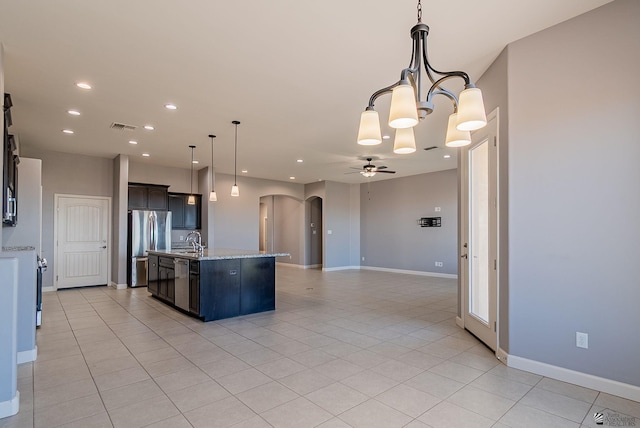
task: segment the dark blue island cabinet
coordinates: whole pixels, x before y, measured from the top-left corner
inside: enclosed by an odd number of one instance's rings
[[[168,299],[166,293],[160,293],[161,287],[155,284],[164,276],[152,271],[154,265],[150,264],[148,291],[155,297],[180,310],[205,321],[211,321],[267,311],[275,310],[275,255],[244,255],[227,258],[205,254],[192,254],[179,251],[150,251],[150,259],[155,260],[156,254],[160,261],[157,266],[161,267],[163,260],[174,259],[177,266],[188,259],[188,270],[181,274],[176,271],[173,287],[169,286],[165,287],[175,289],[175,299]]]

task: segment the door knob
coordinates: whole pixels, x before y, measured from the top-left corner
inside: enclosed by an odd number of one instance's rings
[[[463,254],[462,253],[461,258],[468,259],[468,255],[467,254]]]
[[[101,247],[102,249],[106,249],[108,247],[106,245]]]

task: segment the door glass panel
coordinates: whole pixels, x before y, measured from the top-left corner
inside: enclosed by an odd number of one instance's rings
[[[486,140],[470,149],[469,154],[469,199],[470,207],[469,211],[470,219],[469,274],[470,285],[469,290],[470,313],[478,318],[486,324],[489,322],[489,211],[489,167],[488,163],[489,145]]]

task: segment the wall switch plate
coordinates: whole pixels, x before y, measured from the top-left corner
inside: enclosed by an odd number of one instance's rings
[[[441,207],[435,207],[435,212],[441,212]]]
[[[330,235],[332,235],[332,230],[327,230],[327,234]]]
[[[365,261],[365,257],[362,257],[362,261]]]
[[[588,333],[576,332],[576,346],[580,348],[588,349]]]
[[[443,262],[435,262],[435,266],[438,267],[443,267]]]

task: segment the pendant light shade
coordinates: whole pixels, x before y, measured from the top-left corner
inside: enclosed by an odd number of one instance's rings
[[[357,142],[361,145],[376,145],[382,143],[379,115],[375,110],[365,110],[361,115],[360,125],[359,129]]]
[[[231,196],[236,197],[240,196],[239,195],[239,189],[237,185],[237,138],[238,126],[240,122],[236,120],[232,121],[232,122],[235,126],[235,134],[234,145],[235,149],[234,162],[234,184],[232,187],[231,192]]]
[[[216,136],[212,134],[209,135],[211,142],[211,164],[210,168],[211,180],[211,190],[209,196],[209,202],[217,202],[217,195],[215,191],[215,181],[214,158],[214,139]]]
[[[189,205],[195,205],[196,203],[196,199],[194,194],[193,193],[193,173],[194,149],[197,147],[193,145],[190,145],[191,151],[191,164],[190,185],[190,195],[188,196],[187,203]]]
[[[470,144],[471,140],[470,131],[461,131],[457,129],[456,125],[458,121],[457,116],[458,118],[458,113],[454,113],[449,116],[447,132],[446,134],[445,145],[449,147],[462,147]]]
[[[414,153],[416,149],[415,137],[413,128],[401,128],[396,130],[394,144],[393,152],[397,154],[407,154]]]
[[[412,86],[408,83],[401,83],[392,90],[392,96],[389,117],[389,126],[393,128],[406,128],[416,126],[419,120],[416,105],[416,99],[415,92]]]
[[[487,125],[486,115],[484,107],[482,93],[479,88],[472,87],[464,90],[460,93],[457,120],[457,129],[461,131],[473,131],[481,128]]]

